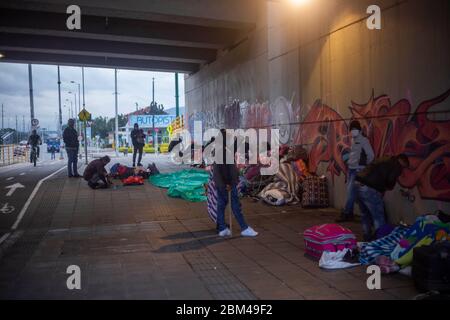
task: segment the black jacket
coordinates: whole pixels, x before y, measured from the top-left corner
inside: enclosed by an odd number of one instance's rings
[[[134,147],[140,147],[145,145],[145,134],[140,133],[140,129],[133,129],[131,132],[132,143]]]
[[[221,189],[225,188],[228,185],[233,186],[237,186],[239,179],[239,172],[235,164],[213,164],[213,180],[218,188]]]
[[[378,191],[384,193],[385,191],[394,189],[398,178],[402,175],[402,167],[397,158],[395,157],[386,157],[377,160],[368,165],[365,169],[358,173],[355,180]]]
[[[63,134],[63,138],[66,148],[79,148],[78,134],[76,130],[74,128],[68,127],[64,130]]]

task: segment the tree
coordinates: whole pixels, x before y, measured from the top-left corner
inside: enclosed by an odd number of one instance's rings
[[[115,118],[111,118],[109,119],[106,117],[101,116],[94,119],[91,126],[92,128],[92,135],[95,136],[99,136],[103,139],[107,138],[109,133],[115,131]],[[119,115],[118,116],[118,120],[119,128],[122,127],[126,126],[128,120],[126,116],[122,114],[121,114]]]

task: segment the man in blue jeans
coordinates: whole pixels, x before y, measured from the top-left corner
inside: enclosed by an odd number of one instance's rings
[[[351,122],[349,129],[352,137],[352,141],[351,150],[347,164],[348,168],[347,187],[347,197],[345,207],[340,218],[335,221],[338,222],[345,222],[354,220],[354,213],[353,215],[354,204],[357,199],[357,190],[354,185],[356,175],[374,160],[374,151],[368,139],[363,136],[360,122],[355,120]]]
[[[372,226],[377,230],[386,223],[384,210],[383,195],[387,190],[393,190],[404,169],[409,167],[409,161],[406,155],[402,154],[397,156],[381,158],[373,162],[362,171],[356,175],[355,181],[355,186],[357,190],[358,201],[362,215],[362,222],[364,241],[371,241],[373,238]]]
[[[77,178],[81,177],[78,172],[77,164],[78,158],[79,143],[78,138],[78,134],[74,127],[75,125],[75,119],[68,119],[68,127],[64,130],[63,137],[68,158],[68,177],[70,178],[74,177]]]
[[[226,164],[227,154],[231,154],[231,158],[229,155],[228,159],[234,159],[234,155],[237,150],[231,151],[226,146],[226,134],[224,130],[221,130],[222,140],[223,144],[218,145],[223,147],[223,159],[222,163],[214,163],[213,168],[213,179],[216,185],[217,191],[217,225],[220,237],[226,237],[231,235],[231,231],[225,222],[225,211],[229,198],[228,194],[231,190],[231,207],[234,215],[242,230],[241,235],[245,237],[254,237],[258,235],[258,233],[250,227],[247,224],[242,213],[237,187],[239,179],[239,173],[236,164]],[[220,143],[220,139],[214,140]]]

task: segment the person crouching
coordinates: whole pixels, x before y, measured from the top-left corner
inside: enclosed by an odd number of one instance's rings
[[[101,158],[91,161],[86,168],[83,175],[84,179],[88,182],[89,187],[93,189],[104,188],[102,189],[108,188],[110,183],[108,174],[105,167],[111,160],[109,156],[105,156]]]

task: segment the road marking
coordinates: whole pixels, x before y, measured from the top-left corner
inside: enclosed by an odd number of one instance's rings
[[[12,196],[13,193],[19,188],[25,188],[25,186],[20,183],[15,183],[15,184],[5,187],[5,189],[10,189],[8,193],[5,195],[8,197]]]
[[[27,173],[23,172],[18,175],[22,176],[26,174]]]
[[[6,179],[6,181],[10,181],[10,180],[14,179],[14,177],[10,177]]]
[[[10,233],[7,233],[3,235],[0,239],[0,245],[2,243],[9,237]]]
[[[5,203],[0,209],[0,213],[9,214],[15,211],[15,208],[12,206],[8,204],[10,203]]]
[[[43,182],[55,175],[66,168],[65,166],[50,174],[49,176],[48,176],[40,180],[33,190],[30,196],[27,200],[24,206],[20,212],[14,224],[11,228],[13,230],[17,229],[18,226],[29,206],[31,202],[34,198]]]

